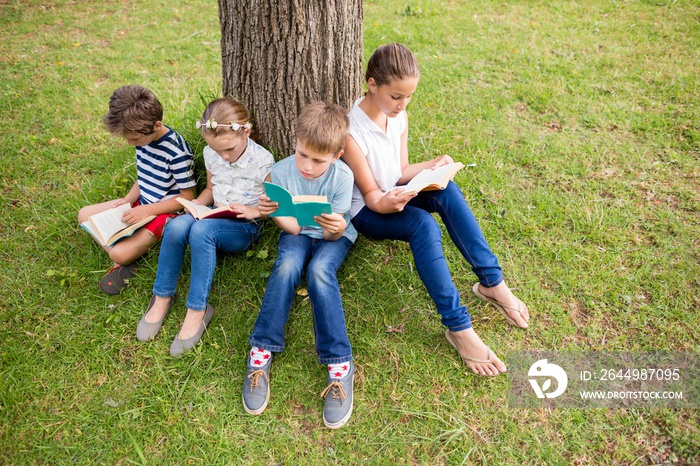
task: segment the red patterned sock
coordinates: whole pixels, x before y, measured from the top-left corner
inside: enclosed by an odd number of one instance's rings
[[[260,348],[252,347],[249,353],[250,356],[249,361],[250,366],[258,368],[261,368],[268,364],[271,359],[271,352]]]
[[[338,364],[328,364],[327,366],[331,379],[340,379],[344,377],[348,374],[350,367],[350,361]]]

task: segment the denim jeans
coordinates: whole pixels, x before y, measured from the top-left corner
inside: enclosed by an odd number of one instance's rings
[[[157,273],[153,291],[156,296],[163,297],[174,296],[186,249],[189,243],[191,256],[190,287],[186,305],[193,310],[205,310],[215,270],[218,251],[230,253],[243,251],[251,247],[258,238],[260,229],[256,222],[234,219],[211,219],[195,220],[189,213],[175,218],[166,225],[159,254]]]
[[[471,319],[466,307],[460,303],[460,297],[452,278],[442,248],[442,236],[440,227],[431,213],[435,212],[440,215],[453,241],[464,257],[468,261],[481,284],[487,287],[496,286],[503,281],[502,271],[464,197],[456,183],[450,182],[445,190],[421,192],[407,204],[402,212],[387,214],[381,214],[374,212],[365,206],[352,220],[356,229],[370,238],[409,241],[418,273],[442,318],[442,323],[452,331],[459,331],[472,327]]]
[[[352,352],[347,333],[339,286],[336,274],[352,246],[352,242],[343,236],[336,241],[313,239],[305,235],[293,235],[281,232],[278,245],[278,255],[268,282],[259,314],[249,340],[250,345],[274,352],[283,352],[285,345],[284,329],[288,319],[296,288],[300,283],[305,266],[308,291],[312,307],[316,348],[319,362],[323,364],[335,364],[352,360]]]

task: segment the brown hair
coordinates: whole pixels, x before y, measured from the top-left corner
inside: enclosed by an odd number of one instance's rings
[[[138,134],[149,135],[153,133],[155,124],[163,119],[163,108],[153,92],[139,85],[127,85],[119,88],[113,92],[109,102],[109,111],[103,120],[107,130],[118,136],[123,136],[127,134]]]
[[[348,135],[349,122],[347,109],[335,104],[327,104],[323,102],[314,102],[304,107],[296,120],[296,138],[312,150],[321,153],[331,153],[336,154],[343,149]]]
[[[242,125],[249,123],[251,118],[248,110],[243,103],[231,97],[224,97],[216,99],[209,103],[202,116],[201,136],[208,135],[215,137],[227,131],[233,131],[229,126],[219,126],[215,128],[208,128],[204,125],[208,120],[215,121],[221,125],[230,125],[235,123]],[[243,131],[242,127],[237,131]]]
[[[398,43],[391,43],[377,48],[369,59],[365,75],[365,80],[368,81],[372,77],[378,86],[389,84],[393,81],[411,77],[419,77],[419,72],[417,60],[414,54],[405,45]]]

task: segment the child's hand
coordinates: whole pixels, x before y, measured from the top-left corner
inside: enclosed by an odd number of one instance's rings
[[[431,167],[430,168],[434,170],[435,169],[445,165],[448,165],[454,163],[453,159],[448,155],[443,155],[436,158],[432,161],[433,163]]]
[[[129,202],[126,198],[122,198],[117,200],[116,200],[112,206],[114,208],[124,204],[130,203]]]
[[[142,220],[150,215],[148,205],[139,205],[127,211],[123,214],[122,221],[128,224],[132,224]]]
[[[385,193],[385,195],[381,198],[380,203],[383,207],[381,212],[385,213],[391,213],[403,211],[407,203],[417,195],[417,193],[411,193],[405,194],[400,188],[395,188]]]
[[[242,219],[251,220],[255,219],[259,217],[259,209],[246,205],[238,203],[230,203],[228,207],[238,213],[237,218]]]
[[[276,211],[279,207],[278,203],[270,201],[269,197],[263,194],[259,198],[258,209],[262,217],[266,217],[270,215]]]
[[[324,213],[320,216],[315,216],[314,219],[321,227],[324,230],[333,235],[344,232],[345,228],[347,227],[347,223],[342,215],[335,213],[330,214]]]

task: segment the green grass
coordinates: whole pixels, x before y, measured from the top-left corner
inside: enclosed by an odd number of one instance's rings
[[[138,83],[153,89],[164,104],[166,123],[181,131],[199,154],[204,144],[192,126],[210,97],[220,92],[220,50],[216,3],[202,0],[137,2],[0,1],[0,143],[3,148],[0,194],[0,321],[0,463],[7,464],[624,464],[697,464],[700,460],[697,410],[526,410],[507,407],[508,377],[487,379],[469,375],[444,339],[439,318],[417,275],[406,244],[359,240],[340,272],[348,328],[357,363],[355,411],[349,425],[338,431],[325,430],[321,418],[324,369],[315,362],[309,299],[298,295],[288,327],[288,350],[275,359],[271,403],[262,417],[247,416],[240,401],[247,343],[276,252],[276,229],[269,224],[253,254],[221,259],[210,298],[219,313],[196,352],[174,361],[167,350],[182,321],[188,276],[183,276],[176,306],[156,341],[143,345],[134,338],[135,327],[148,302],[157,264],[157,247],[146,255],[128,291],[114,298],[99,293],[96,283],[110,265],[103,252],[76,226],[78,208],[122,195],[134,178],[133,149],[107,133],[101,123],[111,91],[123,84]],[[509,327],[495,309],[482,304],[468,292],[476,279],[451,242],[445,244],[446,255],[482,338],[501,355],[518,350],[673,350],[697,352],[700,280],[700,106],[700,7],[693,1],[488,2],[365,1],[365,58],[380,43],[404,41],[418,56],[423,76],[411,107],[410,153],[414,162],[445,153],[472,166],[456,177],[504,269],[508,281],[531,309],[532,325],[526,332]],[[385,331],[403,324],[403,333]]]

